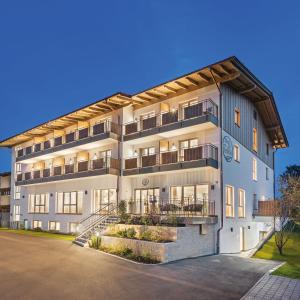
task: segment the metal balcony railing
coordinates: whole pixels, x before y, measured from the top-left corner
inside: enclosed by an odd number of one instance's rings
[[[155,115],[151,115],[146,117],[142,116],[139,120],[137,120],[124,124],[124,134],[128,135],[158,127],[164,126],[170,124],[206,115],[212,115],[218,118],[218,106],[210,99],[206,99],[208,100],[203,100],[188,106],[183,106],[178,109],[180,110],[174,110],[169,112],[165,112]]]
[[[142,201],[138,200],[132,201],[128,201],[128,207],[129,213],[134,214],[151,214],[166,215],[191,216],[215,216],[215,201],[201,198],[188,197],[184,197],[180,199],[176,198],[166,199],[160,199],[159,197],[151,196],[149,198]]]
[[[202,159],[211,159],[218,160],[218,148],[211,144],[206,144],[195,147],[187,148],[182,148],[178,150],[173,150],[157,153],[151,154],[146,156],[142,156],[137,155],[137,156],[125,159],[125,168],[126,170],[130,169],[141,168],[160,165],[175,164],[175,163],[184,162],[194,161]]]
[[[114,134],[121,135],[121,127],[122,126],[110,121],[106,121],[104,122],[98,123],[93,126],[79,129],[62,136],[58,136],[52,139],[47,140],[41,143],[38,143],[23,149],[18,149],[16,153],[17,158],[23,157],[32,153],[37,153],[48,149],[53,148],[79,140],[82,140],[86,138],[91,137],[109,132],[116,133]]]
[[[50,168],[47,168],[39,170],[34,170],[30,172],[20,173],[17,174],[17,182],[25,180],[29,180],[43,178],[47,178],[51,177],[64,175],[68,174],[72,174],[95,170],[108,169],[110,168],[120,170],[120,163],[118,159],[108,157],[106,158],[101,158],[94,160],[81,161],[71,164],[67,164],[59,166],[54,166]]]

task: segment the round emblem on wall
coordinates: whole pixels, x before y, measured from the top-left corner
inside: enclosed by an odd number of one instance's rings
[[[143,178],[142,180],[142,184],[143,186],[147,186],[149,183],[149,179],[147,178]]]
[[[227,162],[231,162],[233,157],[233,145],[231,139],[227,136],[226,135],[223,139],[223,155],[225,159]]]

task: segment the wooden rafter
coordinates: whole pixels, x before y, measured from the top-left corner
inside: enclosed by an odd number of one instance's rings
[[[240,94],[244,94],[252,91],[256,89],[257,87],[255,84],[254,85],[248,86],[243,89],[239,90],[238,93]]]
[[[184,89],[188,89],[188,86],[177,80],[178,81],[173,82],[179,86]]]
[[[197,86],[199,85],[199,82],[190,77],[188,77],[188,76],[184,78],[194,85]]]
[[[196,73],[205,81],[207,82],[211,82],[213,80],[208,76],[206,75],[201,72]]]
[[[154,93],[150,91],[148,92],[149,91],[145,92],[145,94],[155,99],[158,99],[159,101],[160,97],[161,96],[159,96]]]
[[[164,85],[163,87],[173,93],[177,93],[177,90],[167,85]]]

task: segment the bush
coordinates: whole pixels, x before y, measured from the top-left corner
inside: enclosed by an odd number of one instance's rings
[[[150,230],[146,230],[141,234],[140,239],[142,240],[151,241],[152,237],[152,234]]]
[[[134,228],[130,228],[126,229],[118,231],[116,235],[120,237],[127,238],[135,238],[136,234],[136,232]]]
[[[90,240],[89,241],[89,247],[91,248],[98,249],[96,250],[100,249],[101,245],[101,237],[97,236],[92,236]]]
[[[33,231],[38,232],[43,232],[42,228],[38,227],[37,227],[33,229]]]

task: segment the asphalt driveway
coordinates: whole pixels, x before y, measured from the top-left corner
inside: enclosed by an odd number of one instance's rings
[[[90,249],[86,249],[73,245],[69,242],[57,240],[27,236],[4,232],[0,232],[0,300],[25,299],[37,300],[49,299],[53,300],[68,299],[140,299],[144,300],[151,299],[203,299],[207,300],[214,299],[240,299],[266,271],[274,267],[276,263],[269,261],[251,259],[229,256],[213,256],[184,260],[164,265],[139,265],[112,257]]]

